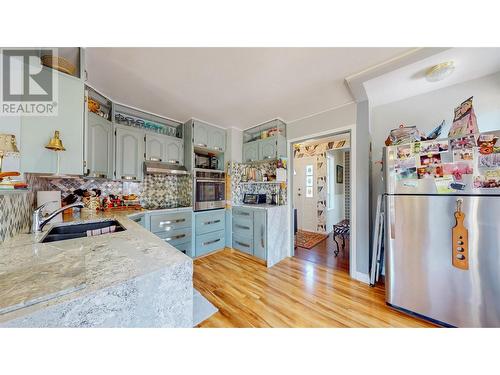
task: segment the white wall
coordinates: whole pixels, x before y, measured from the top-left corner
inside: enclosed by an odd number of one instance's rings
[[[237,162],[242,162],[242,155],[243,135],[243,131],[239,129],[233,128],[228,128],[226,131],[227,136],[226,155],[226,162],[230,161]]]
[[[351,135],[354,148],[351,154],[351,165],[356,174],[352,182],[353,195],[352,200],[356,210],[351,213],[356,225],[356,237],[354,241],[356,248],[356,267],[355,271],[365,276],[353,275],[361,277],[367,282],[366,275],[368,274],[369,256],[369,137],[369,111],[368,102],[357,103],[353,103],[288,123],[287,132],[287,138],[291,140],[308,136],[319,133],[333,132],[337,129],[350,126],[355,124],[355,138]]]
[[[377,196],[383,192],[384,188],[380,170],[381,166],[375,162],[382,159],[382,151],[384,143],[391,129],[398,127],[402,123],[416,126],[425,133],[429,132],[443,120],[447,121],[441,137],[446,137],[453,118],[453,109],[470,96],[474,96],[474,107],[480,132],[500,129],[500,72],[492,75],[451,86],[431,92],[384,105],[371,108],[372,168],[371,178],[372,190],[371,200],[373,209],[375,208]]]

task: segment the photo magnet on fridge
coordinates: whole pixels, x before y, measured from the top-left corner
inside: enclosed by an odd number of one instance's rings
[[[405,159],[409,158],[413,155],[412,146],[411,144],[407,144],[405,145],[397,146],[397,158],[400,159]]]
[[[454,162],[461,161],[472,161],[473,159],[473,149],[461,149],[453,151],[453,160]]]
[[[447,152],[449,149],[449,145],[448,141],[422,141],[420,147],[420,153],[422,154]]]
[[[455,191],[451,188],[451,184],[454,182],[452,176],[444,176],[443,178],[437,179],[434,180],[437,190],[438,194],[442,194],[451,193]]]
[[[450,140],[450,146],[452,150],[469,149],[471,149],[476,146],[476,136],[473,134],[464,137],[453,139]]]
[[[420,156],[420,160],[421,166],[441,164],[441,155],[438,153],[434,153],[430,154],[422,155]]]
[[[481,168],[496,168],[500,167],[500,153],[492,153],[494,154],[480,155],[478,157],[478,166]]]

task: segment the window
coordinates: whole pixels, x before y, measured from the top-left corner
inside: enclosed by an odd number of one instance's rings
[[[313,169],[313,165],[306,165],[306,198],[312,198],[313,196],[313,187],[314,183],[313,178],[314,180]]]
[[[330,210],[334,209],[335,203],[335,161],[333,155],[329,154],[327,158],[327,193],[328,197],[327,204],[328,209]]]

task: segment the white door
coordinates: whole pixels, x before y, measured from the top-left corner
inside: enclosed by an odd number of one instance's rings
[[[299,230],[312,231],[317,231],[317,213],[316,206],[317,198],[316,175],[316,157],[304,157],[300,158],[294,159],[294,178],[293,182],[294,190],[294,203],[297,210],[297,225]]]

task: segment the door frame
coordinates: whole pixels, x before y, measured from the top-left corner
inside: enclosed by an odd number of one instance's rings
[[[356,198],[357,194],[356,181],[356,173],[357,169],[356,158],[356,124],[351,125],[324,131],[309,135],[287,140],[287,152],[288,156],[287,177],[288,182],[287,191],[287,195],[289,222],[289,236],[290,242],[289,255],[294,256],[295,251],[294,247],[293,214],[293,167],[294,169],[293,147],[296,143],[300,143],[317,138],[325,138],[345,133],[350,133],[350,182],[351,187],[350,214],[351,220],[350,237],[349,242],[350,246],[349,253],[349,273],[351,278],[364,282],[366,281],[362,274],[358,274],[356,266],[356,243],[357,227]]]
[[[317,189],[317,180],[316,182],[317,174],[317,166],[315,160],[316,160],[316,156],[307,156],[299,159],[303,161],[303,159],[309,158],[314,161],[312,162],[314,163],[313,168],[313,176],[314,180],[313,183],[314,193],[313,197],[315,202],[313,203],[314,205],[313,209],[316,210],[317,202],[318,202]],[[307,229],[303,227],[301,228],[303,229],[310,232],[314,232],[318,233],[316,224],[313,228],[314,229]],[[304,182],[303,198],[305,196],[306,192],[306,187]],[[297,225],[298,223],[299,224],[299,211],[298,210],[297,221]],[[295,203],[295,194],[292,194],[294,201]],[[292,174],[292,179],[295,179],[296,176]],[[302,210],[305,211],[304,206],[302,206]],[[294,171],[295,169],[295,164],[294,166]],[[298,225],[299,230],[300,229],[299,225]],[[305,172],[304,175],[305,177]],[[316,215],[317,217],[317,212]]]

